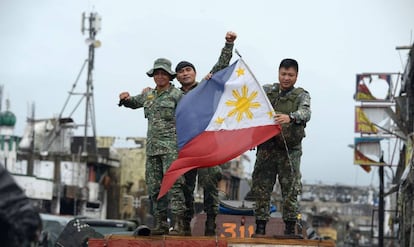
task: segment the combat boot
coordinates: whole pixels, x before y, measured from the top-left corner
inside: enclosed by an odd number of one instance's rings
[[[296,235],[296,221],[285,221],[285,235],[289,236],[293,236]]]
[[[191,230],[191,220],[185,219],[183,223],[183,227],[185,236],[190,236],[192,235]]]
[[[209,216],[208,214],[205,224],[205,230],[204,235],[207,236],[215,236],[216,234],[216,229],[215,216]]]
[[[296,233],[295,229],[296,225],[296,221],[285,221],[285,228],[284,235],[295,235]]]
[[[256,225],[255,234],[252,235],[253,239],[254,238],[264,237],[266,234],[266,227],[267,221],[265,220],[256,220]]]
[[[191,228],[191,222],[192,218],[189,214],[185,214],[184,220],[183,221],[183,225],[185,236],[190,236],[192,235]]]
[[[156,225],[155,226],[155,227],[151,229],[151,235],[163,235],[168,234],[169,230],[169,226],[166,219],[168,217],[160,217],[162,218],[157,217],[155,220]]]
[[[303,239],[303,234],[297,231],[297,222],[295,221],[285,221],[285,226],[284,237],[286,238],[299,239]]]
[[[169,235],[180,236],[185,236],[184,225],[184,217],[182,216],[175,216],[174,219],[174,225],[170,232],[169,231]]]

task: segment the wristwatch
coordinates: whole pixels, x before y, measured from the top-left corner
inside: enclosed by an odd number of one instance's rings
[[[293,113],[290,113],[289,116],[291,124],[293,122],[294,124],[295,120],[295,116],[294,118]]]

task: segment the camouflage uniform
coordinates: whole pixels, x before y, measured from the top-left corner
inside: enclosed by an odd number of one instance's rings
[[[194,192],[196,181],[197,173],[198,175],[198,180],[199,184],[203,189],[203,194],[204,198],[203,205],[203,209],[207,216],[212,222],[206,222],[206,224],[213,224],[212,228],[215,228],[215,218],[218,213],[218,208],[219,202],[217,185],[222,175],[222,171],[220,166],[214,166],[214,167],[194,169],[190,171],[185,174],[185,180],[186,186],[185,193],[186,209],[185,220],[188,228],[191,220],[194,215]]]
[[[217,186],[222,174],[222,170],[220,166],[214,166],[214,167],[194,169],[185,174],[185,181],[186,185],[185,192],[186,210],[187,210],[185,215],[187,224],[188,225],[194,215],[194,193],[197,174],[198,174],[198,179],[199,185],[203,188],[204,194],[203,208],[205,213],[207,214],[207,220],[206,224],[212,224],[211,227],[215,229],[215,218],[218,213],[218,207],[219,203]],[[224,47],[222,48],[220,56],[217,62],[209,73],[214,73],[228,66],[232,57],[233,43],[226,43]],[[197,82],[190,90],[196,87],[198,84]],[[214,235],[212,231],[210,235]]]
[[[134,109],[144,107],[144,112],[145,116],[148,120],[147,143],[146,152],[147,157],[146,166],[146,181],[148,188],[148,192],[153,204],[153,213],[156,220],[158,219],[167,220],[167,215],[168,206],[170,204],[171,214],[183,216],[185,211],[183,188],[185,180],[184,177],[180,177],[169,191],[167,195],[157,200],[163,176],[171,164],[177,157],[177,145],[175,121],[175,110],[178,102],[182,96],[182,92],[171,84],[169,89],[158,93],[155,88],[143,94],[131,97],[123,104],[127,107]]]
[[[272,191],[276,181],[276,177],[278,177],[282,192],[282,196],[283,218],[285,222],[290,221],[295,222],[298,214],[298,205],[297,198],[302,189],[300,167],[300,160],[302,153],[301,141],[305,135],[304,130],[306,122],[310,120],[310,97],[309,93],[301,88],[294,88],[286,92],[280,91],[279,84],[275,83],[276,84],[263,86],[264,89],[275,111],[284,114],[293,114],[295,121],[287,124],[282,124],[282,133],[272,138],[257,147],[256,161],[252,177],[252,192],[255,198],[256,203],[255,212],[256,220],[263,220],[268,221],[270,216],[270,200]]]

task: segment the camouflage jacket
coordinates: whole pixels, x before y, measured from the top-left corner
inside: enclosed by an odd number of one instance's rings
[[[177,105],[183,94],[179,89],[175,88],[173,84],[171,84],[170,88],[162,92],[158,93],[156,89],[152,89],[145,93],[131,97],[125,102],[125,106],[134,109],[144,107],[144,112],[145,116],[148,120],[147,143],[146,153],[150,156],[177,152],[177,146],[175,110]]]
[[[224,47],[222,48],[220,56],[216,64],[215,64],[210,72],[210,73],[214,73],[227,67],[229,64],[232,57],[232,53],[234,45],[234,43],[228,43],[226,42]]]
[[[271,85],[268,84],[263,86],[264,89],[276,113],[288,114],[294,117],[295,121],[292,123],[282,124],[282,133],[269,140],[265,146],[281,148],[285,148],[283,137],[286,141],[288,148],[299,146],[305,134],[304,129],[311,116],[310,101],[310,96],[308,92],[302,88],[294,88],[284,94],[281,92],[278,82]]]

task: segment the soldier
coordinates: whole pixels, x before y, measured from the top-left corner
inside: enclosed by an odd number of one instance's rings
[[[271,195],[277,176],[278,178],[282,192],[282,207],[283,219],[285,223],[285,235],[294,235],[298,212],[298,196],[301,192],[301,186],[300,160],[302,153],[301,139],[305,136],[304,129],[311,116],[310,101],[310,97],[309,93],[300,87],[294,88],[298,74],[298,64],[296,60],[290,59],[285,59],[281,61],[279,68],[279,83],[275,83],[271,85],[264,85],[263,87],[276,113],[275,117],[275,121],[282,125],[282,132],[278,135],[272,138],[258,146],[253,174],[252,175],[252,192],[255,199],[255,210],[256,224],[255,237],[259,237],[266,234],[265,228],[270,216],[270,201]]]
[[[144,107],[144,115],[148,120],[147,143],[146,156],[147,154],[146,169],[146,181],[150,198],[153,204],[153,212],[155,220],[155,228],[151,230],[151,234],[156,235],[170,234],[173,235],[184,235],[183,224],[185,208],[183,191],[184,181],[184,177],[180,177],[175,183],[168,193],[168,199],[166,195],[158,200],[157,199],[164,174],[167,170],[172,162],[177,158],[177,143],[175,121],[175,110],[177,105],[183,94],[179,89],[175,88],[171,81],[175,78],[176,74],[171,69],[171,63],[168,59],[160,58],[155,61],[152,69],[147,72],[148,77],[153,77],[156,85],[155,89],[150,89],[136,96],[132,96],[127,92],[123,92],[119,95],[120,103],[127,107],[134,109]],[[167,222],[167,209],[170,208],[175,223],[172,230],[169,233],[169,226]]]
[[[186,186],[184,191],[187,211],[185,215],[184,228],[187,235],[191,235],[190,223],[194,214],[194,192],[197,174],[198,172],[198,180],[200,185],[204,191],[204,199],[203,207],[207,217],[205,224],[205,236],[212,236],[216,234],[215,230],[216,226],[215,220],[218,213],[218,207],[219,203],[217,186],[218,182],[221,178],[221,168],[218,166],[215,167],[196,169],[190,171],[185,174],[185,178]],[[176,67],[177,79],[182,86],[181,89],[184,94],[195,88],[198,84],[196,80],[196,69],[192,63],[185,61],[181,61]],[[214,73],[228,66],[232,56],[234,41],[237,37],[236,33],[230,31],[226,33],[225,38],[226,42],[221,52],[219,59],[210,72],[209,77]]]

